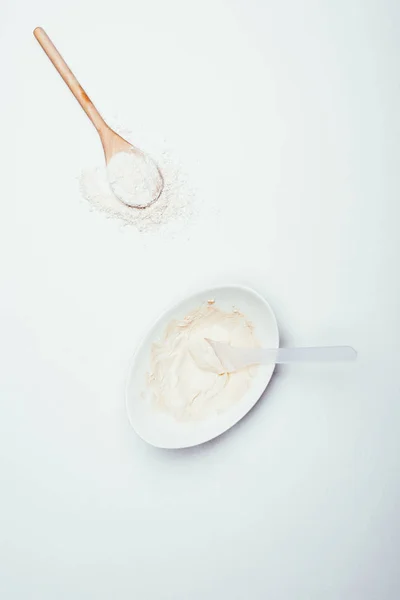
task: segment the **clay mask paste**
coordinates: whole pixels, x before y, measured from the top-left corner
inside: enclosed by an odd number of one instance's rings
[[[226,374],[206,338],[229,343],[233,346],[250,348],[258,346],[253,327],[242,313],[235,309],[230,312],[221,311],[212,300],[191,312],[182,321],[174,320],[169,324],[161,341],[153,344],[151,352],[148,386],[152,394],[155,407],[169,413],[179,420],[197,420],[222,412],[241,399],[247,391],[258,367],[249,367],[234,373]]]

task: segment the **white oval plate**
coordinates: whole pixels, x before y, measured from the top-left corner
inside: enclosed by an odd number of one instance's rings
[[[249,288],[236,285],[229,285],[205,290],[195,294],[184,300],[166,312],[155,323],[136,351],[126,386],[126,404],[129,420],[133,428],[140,437],[153,446],[172,449],[194,446],[215,438],[230,428],[246,415],[261,397],[271,378],[275,365],[259,366],[248,391],[243,398],[224,412],[204,420],[193,422],[179,422],[172,416],[153,408],[151,396],[146,387],[146,376],[149,371],[149,364],[152,344],[161,339],[168,324],[174,319],[182,319],[190,312],[209,300],[214,299],[217,306],[229,313],[235,307],[241,311],[254,326],[256,337],[263,347],[279,348],[279,335],[277,323],[271,307],[258,293]]]

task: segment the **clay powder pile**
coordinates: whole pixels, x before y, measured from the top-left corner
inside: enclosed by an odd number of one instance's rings
[[[230,312],[221,311],[211,300],[208,303],[192,311],[181,321],[174,320],[169,324],[161,341],[153,344],[150,361],[150,372],[148,376],[148,387],[152,393],[155,408],[167,412],[179,420],[188,421],[202,419],[223,412],[242,398],[249,388],[257,369],[254,365],[233,373],[226,373],[206,339],[229,343],[235,347],[259,347],[252,324],[236,309]]]
[[[156,159],[163,181],[164,185],[161,193],[157,200],[151,203],[151,198],[157,195],[155,188],[159,183],[159,176],[157,167],[153,161],[142,161],[141,168],[132,172],[131,163],[126,164],[126,157],[121,153],[111,160],[109,167],[102,167],[86,170],[81,174],[80,181],[81,192],[84,198],[90,203],[92,207],[104,213],[109,217],[120,220],[124,225],[131,225],[141,232],[151,232],[172,224],[175,228],[186,223],[192,215],[192,206],[193,194],[189,189],[180,169],[170,152],[165,151]],[[136,183],[132,190],[126,190],[121,187],[121,181],[134,179]],[[120,198],[124,198],[126,203],[120,201],[113,192],[112,186]],[[135,204],[135,207],[127,204]]]

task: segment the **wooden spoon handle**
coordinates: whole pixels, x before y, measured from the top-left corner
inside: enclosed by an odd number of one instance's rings
[[[46,54],[73,94],[99,133],[104,133],[105,129],[109,129],[107,125],[67,64],[46,33],[41,27],[37,27],[34,31],[34,35]]]

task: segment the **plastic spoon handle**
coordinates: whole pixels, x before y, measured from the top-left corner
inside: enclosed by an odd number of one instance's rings
[[[336,346],[334,347],[315,347],[293,348],[280,348],[275,350],[271,349],[255,349],[254,352],[258,363],[269,363],[273,362],[278,363],[307,362],[338,362],[355,360],[357,353],[351,346]]]
[[[356,351],[350,346],[323,347],[289,348],[268,349],[258,348],[238,348],[230,346],[229,344],[208,340],[208,341],[224,368],[229,372],[233,372],[253,364],[269,364],[292,363],[319,362],[331,362],[352,361],[356,359],[357,355]]]

